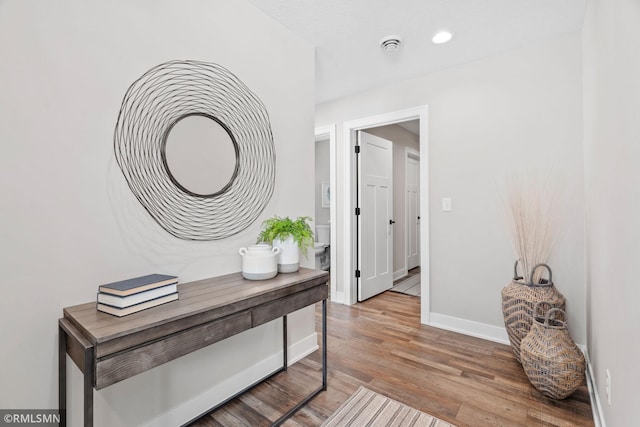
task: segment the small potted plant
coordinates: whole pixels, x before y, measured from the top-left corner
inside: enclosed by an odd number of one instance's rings
[[[275,216],[264,221],[262,225],[262,230],[258,237],[257,242],[265,242],[271,244],[275,247],[281,248],[278,257],[278,272],[285,273],[296,272],[299,268],[299,255],[301,251],[306,258],[309,247],[313,249],[314,243],[313,233],[307,221],[312,218],[305,216],[292,220],[288,217],[283,217]]]

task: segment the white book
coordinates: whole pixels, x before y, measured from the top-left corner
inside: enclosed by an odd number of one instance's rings
[[[123,308],[119,308],[99,303],[97,305],[97,310],[120,317],[135,313],[143,310],[161,305],[178,299],[178,292],[168,295],[149,301],[144,302],[136,305]]]
[[[177,284],[176,283],[141,292],[127,296],[117,296],[100,292],[97,296],[97,302],[103,304],[119,308],[124,308],[128,307],[152,300],[177,292]]]

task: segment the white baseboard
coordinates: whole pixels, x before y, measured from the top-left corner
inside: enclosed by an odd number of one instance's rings
[[[393,275],[393,279],[394,281],[399,279],[409,274],[406,268],[403,268],[395,271],[394,271]]]
[[[295,364],[295,363],[319,349],[317,333],[313,333],[299,341],[293,344],[288,347],[288,366]],[[282,360],[282,354],[280,351],[280,360]]]
[[[205,392],[164,414],[146,424],[147,427],[165,427],[181,425],[218,404],[238,392],[282,366],[283,352],[280,351],[251,366],[216,385]],[[317,333],[313,333],[288,347],[289,366],[293,364],[320,348],[317,341]]]
[[[331,301],[334,302],[341,304],[345,304],[345,296],[344,292],[336,292],[334,296],[333,294],[331,297]]]
[[[460,333],[504,344],[509,344],[508,336],[505,328],[482,323],[465,319],[458,318],[450,316],[431,312],[429,318],[429,325],[438,328]]]
[[[586,365],[586,381],[588,388],[591,404],[595,427],[606,427],[604,415],[602,411],[602,407],[598,393],[595,379],[587,348],[582,345],[578,345],[585,355]]]

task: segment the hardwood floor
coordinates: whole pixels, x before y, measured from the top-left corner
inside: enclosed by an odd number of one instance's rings
[[[328,390],[318,396],[283,425],[288,426],[318,426],[329,416],[361,385],[461,427],[504,426],[594,426],[586,384],[581,386],[571,397],[563,401],[554,401],[543,396],[532,387],[508,346],[426,326],[419,324],[419,298],[392,292],[388,292],[352,307],[328,303]],[[305,394],[320,385],[320,351],[316,352],[290,367],[288,372],[280,374],[196,422],[192,426],[267,426],[290,408]],[[320,310],[316,309],[317,326],[320,331]]]

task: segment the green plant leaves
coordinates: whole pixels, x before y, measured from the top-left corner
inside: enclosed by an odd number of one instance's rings
[[[275,216],[264,221],[262,225],[263,229],[258,236],[257,242],[264,242],[272,244],[274,239],[286,240],[290,235],[298,245],[302,253],[306,256],[308,249],[313,247],[314,243],[313,233],[307,221],[311,221],[313,219],[307,216],[299,217],[294,221],[287,217]]]

